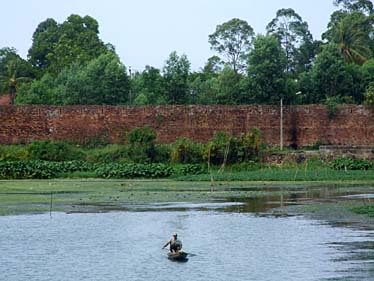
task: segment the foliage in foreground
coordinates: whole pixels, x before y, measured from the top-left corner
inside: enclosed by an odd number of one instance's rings
[[[125,179],[132,178],[161,178],[170,177],[174,172],[173,168],[164,164],[132,164],[134,163],[126,164],[119,164],[113,163],[115,164],[107,164],[99,166],[95,171],[96,175],[101,178],[127,178]]]
[[[0,179],[47,179],[57,177],[61,173],[72,173],[78,171],[87,171],[92,170],[93,166],[87,162],[79,161],[75,161],[55,162],[39,160],[31,160],[27,161],[0,161]]]
[[[373,163],[366,159],[355,159],[347,157],[342,157],[335,159],[331,164],[332,168],[336,170],[366,170],[370,169],[374,167]]]

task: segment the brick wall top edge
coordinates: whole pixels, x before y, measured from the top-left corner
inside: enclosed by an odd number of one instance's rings
[[[233,108],[233,109],[237,108],[241,109],[250,108],[270,108],[279,107],[279,105],[154,105],[138,106],[116,105],[73,105],[65,106],[43,105],[18,105],[14,106],[10,105],[0,105],[0,108],[36,108],[45,109],[52,108],[50,109],[63,108],[71,108],[75,109],[88,108],[98,109],[105,108],[122,108],[131,109],[136,108],[140,109],[149,108],[160,108],[165,109],[172,108],[170,109],[179,108],[183,108],[187,109],[196,108],[209,108],[213,109],[218,108],[230,109]],[[315,104],[310,105],[284,105],[284,107],[297,108],[309,108],[307,109],[316,108],[325,108],[325,105]],[[339,107],[348,108],[346,107],[353,108],[367,108],[366,106],[358,105],[342,105]]]

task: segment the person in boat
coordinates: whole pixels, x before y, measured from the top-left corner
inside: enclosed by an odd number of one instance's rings
[[[182,248],[182,242],[177,237],[177,233],[173,233],[172,239],[171,239],[168,241],[166,243],[162,248],[163,249],[169,245],[170,245],[170,251],[171,253],[175,253],[179,252]]]

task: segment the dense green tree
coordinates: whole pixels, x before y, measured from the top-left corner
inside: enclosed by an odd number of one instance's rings
[[[108,52],[108,48],[111,49],[111,46],[106,46],[99,37],[99,26],[96,20],[89,16],[82,17],[78,15],[70,15],[64,23],[58,24],[54,19],[48,19],[44,22],[40,23],[33,35],[33,43],[28,55],[31,63],[43,71],[48,71],[56,75],[66,67],[74,63],[86,63],[92,59],[97,57],[102,54]]]
[[[22,84],[29,82],[36,77],[37,73],[32,67],[30,63],[26,61],[19,56],[14,48],[2,48],[0,51],[0,93],[7,93],[11,94],[11,101],[13,105],[18,89]]]
[[[28,55],[29,60],[33,66],[38,68],[43,71],[47,69],[51,65],[50,57],[54,52],[55,47],[58,43],[60,35],[59,34],[59,25],[53,18],[49,18],[39,24],[33,34],[32,38],[33,42],[32,46],[29,50]]]
[[[365,92],[364,99],[364,104],[370,106],[374,106],[374,83],[373,83],[369,85]]]
[[[272,103],[270,104],[278,103],[282,97],[287,103],[291,98],[286,91],[286,77],[284,71],[286,67],[286,56],[279,43],[278,39],[274,36],[270,35],[266,36],[259,35],[254,42],[254,50],[249,55],[249,60],[247,72],[248,76],[248,92],[245,98],[247,103]]]
[[[242,86],[244,78],[242,74],[236,72],[230,67],[227,64],[221,71],[208,74],[207,72],[194,73],[194,75],[191,75],[190,87],[192,94],[192,99],[193,103],[206,104],[237,104],[241,103],[242,99],[243,88]]]
[[[369,47],[370,42],[370,38],[368,33],[364,30],[361,27],[363,19],[362,20],[363,15],[355,13],[355,14],[345,16],[345,17],[335,24],[333,29],[330,31],[329,36],[330,41],[338,45],[342,55],[346,63],[352,63],[363,64],[370,56],[371,51]]]
[[[312,36],[309,30],[308,25],[293,9],[289,8],[290,9],[281,9],[277,11],[276,16],[266,27],[267,33],[276,36],[279,40],[286,54],[287,64],[286,70],[288,73],[292,72],[296,72],[296,69],[301,69],[310,65],[311,61],[315,54],[315,47]]]
[[[54,96],[55,86],[55,78],[48,73],[46,73],[41,79],[35,80],[29,85],[22,85],[19,90],[16,99],[16,104],[29,104],[38,105],[59,104]]]
[[[195,72],[190,74],[189,79],[189,87],[191,91],[192,95],[192,103],[203,104],[216,104],[219,90],[219,77],[223,69],[223,63],[221,59],[217,56],[213,56],[208,59],[206,63],[200,72]]]
[[[370,83],[374,83],[374,59],[369,59],[371,60],[367,60],[362,66],[361,69],[363,77],[363,82],[365,87],[367,87]]]
[[[184,54],[180,56],[174,50],[170,55],[164,66],[163,70],[163,74],[165,81],[165,86],[166,102],[170,104],[185,104],[190,102],[190,93],[188,85],[188,80],[190,72],[190,63],[186,55]]]
[[[367,15],[373,14],[374,12],[374,5],[372,1],[370,0],[334,0],[334,5],[337,6],[341,6],[343,7],[343,11],[352,12],[361,12],[366,14]]]
[[[164,93],[165,95],[165,90],[164,79],[160,72],[160,70],[154,67],[146,66],[144,71],[140,74],[135,76],[132,80],[132,90],[134,93],[135,98],[134,102],[136,105],[157,104],[166,104]]]
[[[224,57],[226,62],[235,72],[239,72],[245,69],[246,64],[247,56],[252,46],[252,44],[255,34],[253,29],[246,21],[239,19],[235,18],[218,26],[217,25],[216,30],[213,34],[209,35],[209,43],[211,44],[211,48],[216,51]]]
[[[112,104],[110,105],[125,104],[128,102],[129,88],[130,86],[126,68],[120,61],[119,57],[115,53],[109,52],[101,55],[97,58],[90,61],[83,69],[83,71],[87,78],[89,87],[86,92],[84,104]]]
[[[61,105],[84,104],[107,104],[111,105],[124,104],[128,103],[129,87],[129,80],[125,66],[120,61],[116,54],[109,52],[98,57],[92,60],[86,65],[73,64],[65,68],[54,78],[47,72],[40,81],[34,81],[27,89],[23,89],[22,94],[18,101],[23,104],[52,104]]]
[[[234,71],[234,70],[227,66],[226,65],[217,78],[217,86],[216,102],[214,103],[221,104],[237,104],[241,103],[242,99],[242,90],[243,92],[242,85],[243,75]]]
[[[334,12],[331,16],[327,31],[322,36],[322,38],[339,45],[341,52],[347,63],[356,62],[354,63],[362,64],[368,59],[373,56],[374,42],[374,10],[372,1],[366,0],[335,0],[334,4],[342,9],[340,9]]]
[[[320,103],[328,99],[338,102],[361,102],[363,99],[363,88],[361,71],[359,66],[353,65],[345,64],[344,60],[337,45],[332,43],[323,47],[322,51],[318,56],[311,70],[300,78],[300,84],[302,92],[305,93],[306,102],[311,103]]]
[[[198,104],[217,104],[217,97],[219,90],[219,81],[217,77],[212,77],[208,79],[204,79],[203,75],[199,75],[201,76],[194,77],[196,78],[190,82],[190,87],[191,89],[194,93],[195,98],[195,102]]]
[[[202,73],[208,78],[213,76],[217,76],[217,75],[223,68],[223,61],[217,56],[211,56],[207,61],[202,70]]]

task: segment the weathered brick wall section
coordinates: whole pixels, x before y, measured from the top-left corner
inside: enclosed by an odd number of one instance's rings
[[[7,105],[11,105],[11,95],[9,94],[0,94],[0,106]]]
[[[6,144],[27,143],[34,140],[48,139],[53,140],[73,140],[79,142],[101,138],[105,138],[112,142],[120,142],[124,139],[125,133],[135,128],[148,124],[157,131],[158,141],[170,143],[181,137],[187,137],[200,142],[207,142],[216,131],[226,131],[234,135],[247,132],[254,127],[261,129],[263,141],[270,145],[279,145],[280,111],[278,106],[158,106],[136,107],[98,106],[69,106],[65,107],[45,106],[0,106],[0,144]],[[319,141],[327,144],[360,145],[367,145],[374,144],[374,108],[361,106],[350,105],[339,107],[337,114],[329,120],[327,108],[318,104],[307,106],[284,106],[284,144],[301,146],[312,145]]]

